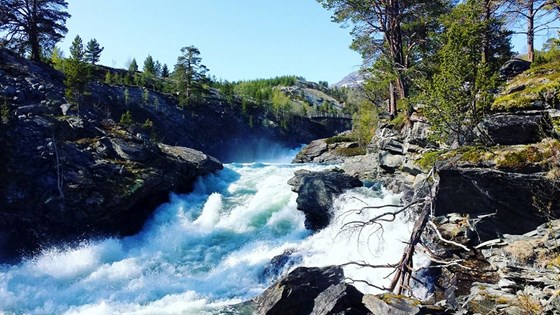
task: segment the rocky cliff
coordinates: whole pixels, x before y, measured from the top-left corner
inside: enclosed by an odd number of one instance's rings
[[[321,162],[343,160],[342,164],[347,173],[378,181],[393,191],[403,192],[403,204],[429,198],[431,207],[429,223],[423,228],[416,254],[422,253],[431,259],[431,266],[427,269],[416,270],[412,284],[428,288],[428,295],[422,300],[412,300],[399,296],[378,295],[375,301],[381,301],[376,305],[369,304],[365,295],[355,307],[367,306],[356,314],[556,314],[560,312],[558,270],[558,244],[560,209],[560,142],[558,138],[558,110],[560,91],[557,87],[558,70],[549,64],[532,69],[512,80],[497,99],[492,113],[482,120],[476,129],[478,139],[456,150],[431,140],[429,124],[420,114],[421,106],[402,129],[389,123],[381,123],[366,155],[352,158],[332,157],[336,150],[323,141],[314,141],[300,153],[299,160]]]

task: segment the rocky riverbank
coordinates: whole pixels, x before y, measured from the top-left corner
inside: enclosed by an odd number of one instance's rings
[[[429,197],[432,203],[430,219],[423,230],[415,253],[431,259],[430,268],[415,270],[413,286],[427,288],[427,295],[413,298],[383,294],[372,296],[349,293],[352,289],[335,290],[335,284],[301,304],[314,304],[322,310],[314,309],[312,314],[333,314],[340,312],[347,314],[556,314],[560,313],[558,270],[560,220],[560,163],[560,143],[558,139],[556,102],[534,101],[531,106],[524,103],[522,108],[504,108],[502,95],[492,113],[476,127],[478,140],[456,149],[431,141],[429,124],[421,116],[421,107],[417,108],[409,123],[400,129],[390,123],[381,123],[366,155],[348,158],[337,154],[337,147],[327,139],[315,141],[301,151],[295,162],[316,162],[339,163],[348,174],[357,175],[363,180],[380,182],[388,189],[403,193],[403,205]],[[322,295],[330,295],[332,308],[323,307]],[[519,93],[519,89],[506,88],[504,93]],[[303,277],[302,283],[312,281]],[[282,279],[275,287],[282,287]]]

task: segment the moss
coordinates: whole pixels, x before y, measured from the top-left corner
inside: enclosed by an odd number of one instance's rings
[[[404,114],[403,113],[399,113],[393,120],[391,120],[390,124],[394,126],[394,129],[399,130],[401,130],[406,124],[406,118]]]
[[[560,105],[560,61],[557,61],[538,66],[529,70],[513,79],[505,90],[513,88],[524,86],[522,90],[497,97],[492,106],[492,110],[499,111],[507,111],[525,109],[532,107],[535,102],[541,101],[553,107]]]
[[[428,170],[433,167],[438,159],[442,154],[442,151],[432,151],[434,152],[429,152],[425,153],[422,157],[417,160],[416,159],[416,164],[421,168],[425,170]]]
[[[337,148],[336,151],[337,154],[342,156],[349,157],[363,155],[365,155],[367,152],[366,148],[362,147],[354,147],[352,148]]]
[[[348,142],[354,142],[356,141],[354,137],[350,135],[351,136],[341,135],[337,135],[339,136],[334,136],[325,140],[326,143],[329,144],[341,143]]]
[[[553,125],[554,129],[557,133],[560,133],[560,117],[553,117],[552,120]]]

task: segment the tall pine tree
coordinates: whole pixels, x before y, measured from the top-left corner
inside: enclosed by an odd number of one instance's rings
[[[91,63],[92,65],[97,63],[99,61],[101,53],[104,49],[104,47],[101,47],[95,38],[93,39],[92,39],[88,42],[84,53],[85,61]]]
[[[0,3],[0,33],[7,42],[7,47],[22,53],[28,53],[32,60],[39,61],[42,56],[42,52],[51,50],[57,42],[61,40],[67,32],[65,22],[71,16],[65,11],[68,5],[66,1],[62,0],[2,0]]]

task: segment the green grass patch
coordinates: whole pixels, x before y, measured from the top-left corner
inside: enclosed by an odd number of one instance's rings
[[[348,157],[358,156],[361,155],[365,155],[367,152],[366,148],[362,147],[355,147],[351,148],[338,148],[336,149],[336,153],[341,156]]]
[[[416,159],[416,164],[421,168],[424,170],[428,170],[432,168],[435,164],[438,159],[442,154],[442,152],[440,151],[432,151],[434,152],[429,152],[425,153],[422,157],[417,160]]]
[[[350,142],[354,142],[357,140],[351,135],[338,135],[327,139],[324,141],[328,144],[343,143]]]

